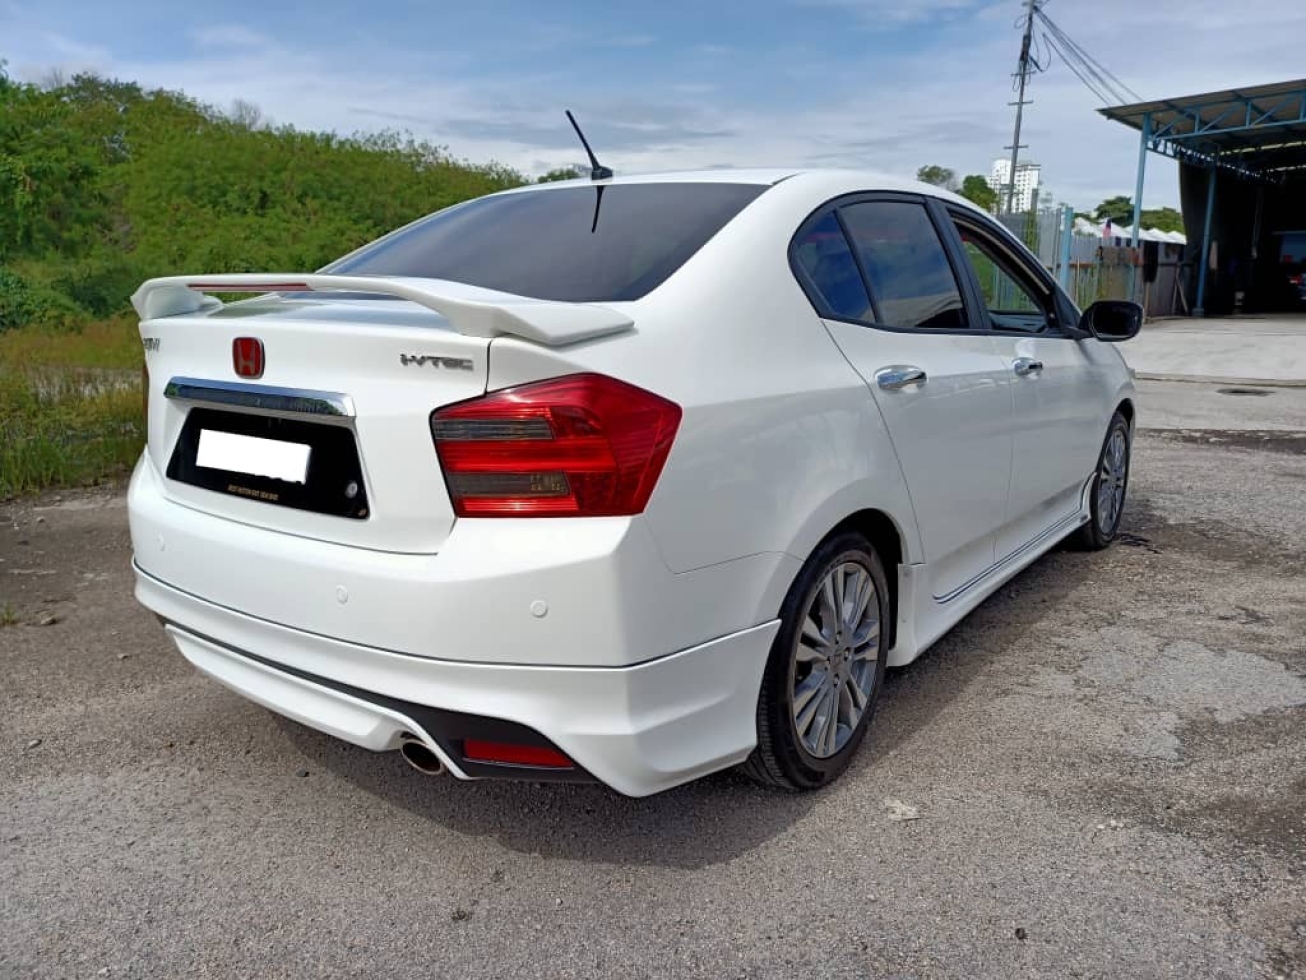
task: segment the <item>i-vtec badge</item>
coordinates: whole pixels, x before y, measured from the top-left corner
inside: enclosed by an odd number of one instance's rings
[[[469,371],[473,370],[473,363],[472,359],[446,357],[433,355],[402,354],[398,355],[402,366],[422,366],[427,365],[448,370],[462,370]]]

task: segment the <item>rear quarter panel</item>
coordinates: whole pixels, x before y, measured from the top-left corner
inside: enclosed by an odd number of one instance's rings
[[[908,494],[896,457],[868,389],[834,345],[788,267],[788,246],[794,230],[815,206],[845,190],[795,178],[771,188],[696,254],[664,285],[640,301],[619,305],[636,321],[633,332],[553,350],[507,338],[496,339],[491,347],[489,388],[494,389],[578,370],[603,372],[668,397],[682,405],[684,416],[666,467],[645,513],[659,550],[673,572],[686,572],[767,553],[794,559],[775,566],[788,583],[799,565],[834,526],[858,509],[880,508],[903,530],[904,561],[916,561],[920,551]]]

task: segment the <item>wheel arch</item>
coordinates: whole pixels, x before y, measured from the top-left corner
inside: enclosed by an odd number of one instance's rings
[[[900,597],[898,566],[910,558],[905,531],[887,511],[873,507],[860,509],[846,515],[822,534],[801,558],[803,563],[790,582],[789,589],[810,557],[827,541],[839,534],[850,531],[860,534],[871,543],[882,561],[889,590],[890,616],[890,632],[888,648],[892,648],[897,638],[897,625]]]

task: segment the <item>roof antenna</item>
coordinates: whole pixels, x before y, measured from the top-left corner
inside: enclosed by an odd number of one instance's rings
[[[591,180],[597,181],[611,178],[615,175],[611,169],[601,165],[597,159],[571,111],[567,109],[565,113],[576,133],[582,143],[591,163]]]

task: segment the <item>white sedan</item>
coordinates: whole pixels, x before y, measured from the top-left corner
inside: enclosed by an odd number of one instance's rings
[[[820,788],[844,771],[868,730],[887,666],[907,665],[994,590],[1065,537],[1102,549],[1115,537],[1125,496],[1135,412],[1130,372],[1112,343],[1136,334],[1142,313],[1134,303],[1099,302],[1082,314],[1020,243],[964,199],[922,184],[848,171],[715,171],[530,186],[467,202],[419,220],[314,273],[173,276],[144,283],[134,296],[150,372],[148,443],[129,490],[137,594],[195,667],[248,698],[295,720],[374,751],[398,750],[419,770],[465,778],[597,780],[627,795],[647,795],[733,765],[782,788]],[[211,292],[260,293],[225,306]]]

